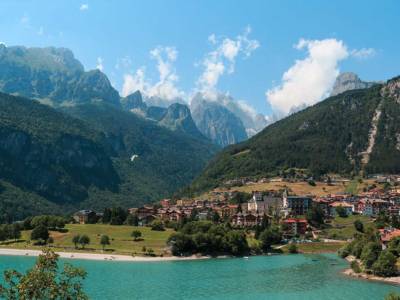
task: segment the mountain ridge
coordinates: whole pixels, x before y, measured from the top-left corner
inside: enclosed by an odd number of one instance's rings
[[[189,188],[192,192],[198,192],[217,186],[226,180],[249,176],[250,177],[276,176],[291,168],[301,168],[308,169],[309,175],[317,177],[330,172],[348,175],[357,174],[361,171],[365,174],[385,172],[400,173],[400,116],[399,94],[400,88],[400,79],[397,77],[384,84],[375,84],[370,88],[347,91],[336,96],[330,97],[321,102],[289,116],[268,126],[262,131],[245,142],[227,147],[212,160],[200,176],[196,178]],[[362,163],[363,154],[369,147],[369,141],[375,121],[377,130],[367,164]],[[381,111],[379,120],[374,120],[377,111]]]

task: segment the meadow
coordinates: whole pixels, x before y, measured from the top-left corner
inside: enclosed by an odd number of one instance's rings
[[[101,235],[108,235],[110,239],[110,245],[106,246],[104,252],[109,253],[143,256],[151,248],[156,255],[168,255],[166,242],[173,230],[167,229],[164,231],[152,231],[150,227],[140,227],[120,225],[92,224],[68,224],[64,227],[69,231],[63,232],[50,231],[50,235],[54,241],[51,247],[58,251],[99,253],[103,252],[100,242]],[[0,246],[4,248],[35,249],[41,249],[41,246],[36,246],[30,243],[30,231],[22,231],[21,239],[16,242],[10,242],[1,244]],[[72,241],[73,236],[86,234],[90,239],[90,242],[83,250],[79,244],[77,249]],[[134,242],[131,233],[135,230],[141,231],[142,237],[138,240]]]

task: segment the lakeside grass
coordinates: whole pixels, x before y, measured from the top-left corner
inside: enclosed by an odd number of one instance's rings
[[[102,224],[68,224],[64,227],[69,231],[65,233],[51,231],[50,235],[54,240],[52,247],[55,251],[62,251],[96,253],[102,253],[102,246],[100,242],[101,235],[109,235],[111,245],[107,245],[104,252],[118,254],[143,256],[144,254],[142,250],[143,246],[153,249],[156,255],[166,255],[167,239],[174,230],[168,229],[164,231],[153,231],[148,227],[122,226]],[[0,247],[7,248],[30,249],[41,250],[42,246],[35,246],[29,242],[30,236],[30,231],[22,231],[21,239],[17,242],[11,242],[0,244]],[[85,249],[81,249],[79,244],[77,250],[72,242],[72,237],[77,234],[85,234],[89,236],[90,240],[90,244],[85,247]],[[130,235],[133,230],[139,230],[142,234],[141,240],[137,241],[133,241],[133,239]]]
[[[343,218],[336,216],[331,222],[326,225],[328,227],[321,231],[320,237],[333,239],[346,240],[352,238],[357,231],[354,226],[354,222],[359,219],[364,225],[364,229],[368,228],[373,226],[373,219],[367,216],[359,215],[350,215],[350,216]]]
[[[334,253],[338,251],[341,247],[343,247],[346,242],[313,242],[311,243],[304,243],[296,244],[299,253],[309,254],[328,253]],[[285,246],[280,249],[286,254],[289,253],[288,249],[289,245],[285,245]]]

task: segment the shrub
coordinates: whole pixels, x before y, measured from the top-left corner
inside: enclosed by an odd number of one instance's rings
[[[137,230],[134,230],[133,232],[132,230],[131,237],[133,237],[133,240],[136,241],[142,236],[142,235],[141,231]]]
[[[379,243],[375,242],[368,242],[363,248],[361,255],[361,259],[365,267],[365,268],[370,269],[377,259],[381,251],[381,246]]]
[[[49,233],[47,227],[43,225],[38,225],[32,230],[31,235],[31,239],[33,240],[37,240],[41,239],[45,241],[49,238]]]
[[[385,300],[400,300],[400,295],[393,292],[385,296]]]
[[[335,209],[338,216],[343,218],[347,217],[347,212],[345,208],[341,206],[337,206],[339,207],[335,207],[337,208]]]
[[[386,277],[393,276],[397,274],[396,260],[397,260],[395,256],[389,251],[385,250],[380,253],[378,258],[375,262],[372,267],[372,270],[375,275]]]
[[[364,232],[364,227],[363,223],[359,220],[356,220],[354,223],[354,225],[355,229],[359,232]]]
[[[90,243],[90,239],[87,235],[83,235],[81,237],[80,235],[79,241],[79,245],[80,243],[83,250],[86,247],[84,246]]]
[[[261,247],[264,251],[268,251],[270,250],[272,245],[281,242],[282,236],[281,232],[280,232],[279,228],[275,227],[272,227],[265,230],[265,231],[261,233],[260,237]]]
[[[354,259],[351,263],[351,269],[356,273],[361,273],[361,269],[358,262],[355,260]]]
[[[291,243],[288,248],[288,252],[292,254],[294,254],[298,253],[298,248],[296,244],[292,243]]]
[[[160,220],[154,220],[151,224],[151,230],[156,231],[165,231],[165,228],[163,222]]]
[[[345,246],[344,246],[338,250],[338,254],[341,258],[345,258],[350,255],[351,251],[349,246],[351,245],[349,244]]]

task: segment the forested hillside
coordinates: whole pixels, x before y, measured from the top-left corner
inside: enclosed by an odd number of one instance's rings
[[[47,212],[51,210],[67,212],[80,208],[100,209],[114,205],[132,206],[156,200],[173,192],[189,182],[198,173],[217,149],[205,141],[200,141],[181,133],[171,131],[152,122],[104,103],[88,104],[68,109],[69,115],[32,100],[0,93],[0,178],[2,182],[0,190],[0,212],[6,218],[22,217],[27,214]],[[10,207],[19,207],[19,209],[10,211]]]
[[[276,175],[289,168],[307,168],[312,176],[317,176],[331,172],[350,175],[352,174],[378,172],[400,172],[400,124],[399,116],[400,108],[399,99],[400,81],[398,77],[383,85],[379,84],[367,89],[349,91],[327,99],[313,106],[292,115],[269,126],[260,133],[247,141],[227,148],[215,157],[202,174],[194,181],[189,190],[193,192],[201,191],[216,186],[226,180],[236,178],[249,176],[256,177]],[[377,130],[373,130],[375,122]]]

